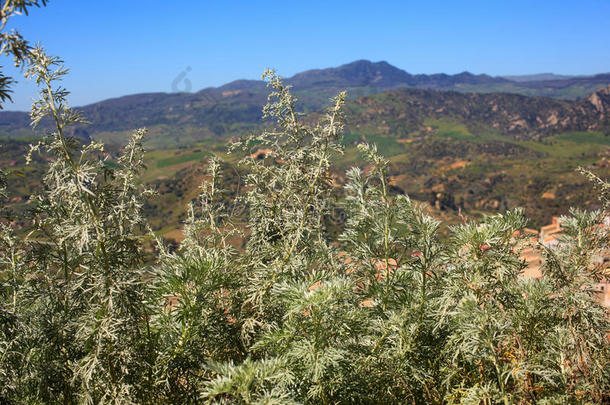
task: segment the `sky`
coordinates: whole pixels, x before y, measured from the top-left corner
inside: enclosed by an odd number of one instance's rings
[[[113,0],[98,1],[50,0],[46,8],[32,10],[29,16],[16,16],[9,27],[17,29],[32,43],[40,42],[49,54],[61,57],[71,72],[63,84],[71,93],[69,100],[72,105],[77,106],[128,94],[147,92],[195,91],[239,79],[257,79],[270,66],[286,77],[308,69],[333,67],[361,59],[384,61],[412,73],[457,73],[465,71],[498,75],[551,72],[571,75],[610,72],[610,0],[492,0],[360,1],[356,0],[256,1],[205,0],[201,1]],[[4,110],[28,110],[37,88],[24,79],[8,57],[1,57],[2,70],[20,80],[14,87],[13,102],[4,105]]]

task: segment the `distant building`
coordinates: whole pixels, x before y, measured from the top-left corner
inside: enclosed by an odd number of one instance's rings
[[[530,247],[522,250],[520,258],[526,262],[527,266],[523,271],[522,277],[526,278],[530,278],[539,279],[542,277],[541,268],[542,260],[542,256],[540,252],[532,247]]]
[[[534,241],[538,240],[540,244],[550,249],[556,248],[560,243],[560,238],[562,234],[562,229],[559,217],[553,217],[551,224],[542,227],[539,233],[530,229],[522,231],[522,235],[527,234],[532,235]],[[543,259],[540,250],[535,247],[527,247],[520,251],[520,258],[525,261],[527,266],[522,272],[521,277],[526,278],[540,279],[542,275],[541,267],[543,263]],[[594,290],[597,292],[599,300],[604,306],[610,307],[610,278],[607,278],[594,285]],[[593,258],[593,263],[605,269],[610,269],[610,248]],[[610,228],[610,217],[606,217],[603,222],[602,226]]]
[[[539,234],[540,242],[545,246],[549,248],[555,247],[559,242],[559,237],[561,234],[562,230],[559,217],[552,217],[552,223],[548,225],[542,227]]]

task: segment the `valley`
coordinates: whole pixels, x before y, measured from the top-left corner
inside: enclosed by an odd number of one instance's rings
[[[289,78],[305,120],[314,122],[328,99],[339,91],[347,90],[346,124],[343,142],[346,153],[335,162],[337,192],[340,197],[345,170],[354,165],[361,165],[355,145],[363,141],[376,144],[380,152],[389,159],[392,193],[405,193],[428,206],[430,211],[451,223],[516,207],[524,207],[533,227],[548,223],[552,216],[565,214],[571,206],[595,208],[597,201],[591,184],[575,171],[579,167],[588,167],[604,179],[610,175],[610,75],[589,77],[517,81],[481,75],[411,75],[386,63],[360,61],[337,68],[308,71]],[[259,132],[271,124],[260,119],[268,92],[263,82],[242,80],[194,93],[165,94],[161,93],[141,94],[112,99],[80,108],[91,124],[72,128],[70,135],[80,142],[94,140],[104,142],[111,157],[115,155],[132,129],[148,127],[146,160],[147,168],[140,180],[158,192],[144,208],[154,230],[170,239],[180,239],[179,229],[184,218],[184,206],[196,196],[209,156],[216,156],[225,162],[227,181],[236,193],[240,182],[239,155],[226,153],[228,142],[246,134]],[[27,113],[0,112],[0,163],[9,170],[13,207],[24,209],[27,205],[27,197],[40,184],[44,156],[27,167],[23,157],[30,143],[36,142],[36,134],[29,127]],[[39,132],[46,130],[44,121]]]

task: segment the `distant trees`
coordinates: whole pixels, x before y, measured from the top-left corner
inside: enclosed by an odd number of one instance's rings
[[[336,201],[331,176],[333,157],[344,152],[341,145],[344,93],[337,96],[319,123],[306,124],[296,109],[296,99],[273,71],[264,73],[272,92],[264,112],[277,128],[235,142],[231,150],[244,156],[240,164],[246,174],[244,192],[235,198],[227,189],[220,162],[212,158],[198,198],[187,209],[183,243],[171,252],[149,232],[142,210],[146,191],[139,185],[138,175],[143,169],[142,130],[136,130],[115,164],[109,165],[101,143],[81,145],[67,135],[66,129],[83,119],[65,104],[66,91],[54,85],[66,72],[59,61],[37,48],[28,50],[27,75],[38,83],[42,92],[32,111],[33,124],[48,116],[55,124],[55,130],[31,148],[51,157],[42,192],[32,198],[29,232],[16,234],[7,221],[0,224],[0,403],[132,403],[136,404],[229,403],[599,403],[610,400],[609,311],[598,304],[590,284],[604,275],[594,259],[609,243],[608,229],[599,225],[608,214],[608,185],[596,178],[605,209],[592,212],[575,210],[561,221],[566,231],[559,248],[545,251],[542,280],[519,279],[525,265],[518,255],[527,242],[519,233],[527,223],[520,209],[453,227],[448,241],[437,236],[440,223],[407,196],[389,194],[388,162],[373,145],[358,145],[368,168],[348,170],[344,200]],[[338,206],[345,215],[345,227],[335,239],[326,227],[326,219]],[[252,150],[267,149],[265,159],[254,159]],[[2,175],[0,185],[3,199],[6,180]],[[159,252],[151,262],[143,258]]]

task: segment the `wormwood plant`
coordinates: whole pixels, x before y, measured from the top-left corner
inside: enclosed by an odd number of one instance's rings
[[[277,130],[250,137],[240,143],[233,145],[233,149],[241,148],[247,155],[241,162],[248,172],[245,182],[246,192],[244,199],[249,211],[247,227],[249,233],[246,248],[242,258],[248,283],[244,307],[251,316],[245,322],[243,328],[244,339],[248,340],[259,332],[269,330],[277,321],[278,304],[271,296],[271,290],[275,284],[287,281],[315,281],[316,274],[326,271],[328,262],[332,260],[330,241],[325,238],[324,217],[330,210],[329,199],[332,188],[329,170],[332,156],[343,151],[338,141],[343,126],[341,112],[345,94],[341,93],[334,100],[324,119],[314,127],[308,126],[301,121],[295,106],[296,100],[273,72],[269,71],[263,75],[274,90],[269,96],[270,102],[263,110],[264,117],[276,120],[278,126]],[[266,150],[266,159],[261,161],[253,158],[249,153],[254,148]]]
[[[609,243],[608,228],[601,226],[608,209],[590,212],[575,210],[561,220],[565,231],[559,247],[544,250],[543,279],[527,280],[518,277],[525,266],[518,253],[528,242],[520,234],[527,221],[519,209],[452,227],[449,240],[438,237],[439,222],[406,196],[389,194],[388,163],[372,145],[359,145],[366,166],[348,170],[341,195],[333,183],[333,157],[341,153],[344,93],[338,95],[318,123],[308,124],[296,110],[296,100],[274,72],[264,74],[272,91],[264,113],[277,127],[234,144],[233,150],[243,154],[244,194],[232,202],[218,160],[212,158],[198,197],[188,205],[183,241],[176,251],[168,251],[159,240],[154,262],[144,264],[146,221],[141,215],[143,192],[136,179],[143,168],[142,130],[135,131],[121,155],[112,163],[99,142],[82,145],[65,135],[67,126],[84,120],[64,103],[67,92],[56,84],[66,72],[59,61],[37,48],[30,50],[27,73],[42,90],[32,110],[33,124],[49,118],[55,127],[30,153],[42,152],[50,159],[42,193],[33,197],[28,234],[16,236],[7,220],[0,224],[0,403],[156,403],[280,404],[405,403],[604,403],[610,400],[609,312],[597,303],[592,285],[604,272],[596,260]],[[326,219],[339,207],[347,218],[338,239],[326,227]],[[608,185],[599,180],[603,202]],[[6,177],[0,172],[0,195]]]
[[[18,388],[15,377],[21,376],[19,365],[24,357],[21,351],[21,335],[26,330],[27,326],[19,316],[18,297],[20,274],[23,269],[23,263],[21,259],[24,253],[20,246],[19,240],[15,236],[11,226],[3,221],[0,225],[0,329],[0,379],[4,382],[0,388],[0,401],[14,395]],[[4,211],[4,200],[7,196],[6,191],[6,174],[0,170],[0,210]],[[2,212],[3,217],[8,213]]]
[[[149,354],[151,350],[149,293],[141,265],[141,251],[138,227],[142,226],[140,191],[135,181],[137,174],[143,168],[141,142],[144,131],[136,131],[117,162],[117,168],[107,165],[103,156],[103,146],[94,142],[79,148],[75,140],[64,136],[66,127],[83,119],[65,104],[66,91],[54,85],[66,72],[59,59],[46,56],[40,47],[29,51],[30,64],[25,75],[34,79],[40,88],[40,99],[32,106],[32,121],[34,125],[47,116],[55,123],[55,130],[29,152],[40,150],[50,157],[49,169],[43,180],[44,192],[34,197],[31,232],[21,242],[19,252],[5,242],[5,250],[13,258],[8,268],[19,284],[13,291],[17,316],[24,325],[16,339],[21,344],[2,354],[12,356],[19,364],[20,371],[15,377],[16,393],[14,401],[73,403],[128,403],[144,397],[152,380]]]
[[[240,304],[229,322],[241,327],[241,346],[238,355],[220,364],[210,352],[206,372],[212,379],[202,383],[201,399],[216,403],[459,403],[604,402],[608,388],[608,313],[595,300],[590,283],[600,277],[600,269],[593,264],[598,250],[608,245],[607,229],[599,226],[607,212],[572,212],[572,218],[562,218],[567,233],[559,249],[547,250],[543,280],[524,280],[518,277],[525,266],[518,254],[525,242],[519,235],[527,221],[519,210],[454,227],[450,240],[442,241],[436,236],[440,224],[407,197],[388,194],[387,161],[370,145],[359,146],[369,164],[365,171],[355,168],[348,171],[344,202],[339,202],[348,218],[339,240],[333,242],[322,221],[334,204],[330,192],[330,152],[339,153],[338,138],[341,98],[337,99],[322,124],[311,127],[301,123],[294,107],[296,101],[273,73],[269,83],[275,90],[265,112],[277,120],[278,130],[250,138],[236,146],[246,149],[248,221],[246,225],[247,248],[232,258],[228,268],[239,268],[234,291],[222,290]],[[254,161],[249,152],[264,148],[267,158]]]
[[[159,339],[156,346],[158,354],[155,365],[156,387],[163,399],[170,403],[198,403],[203,382],[210,379],[214,373],[210,362],[215,361],[235,361],[243,359],[246,351],[240,338],[239,306],[241,301],[238,292],[243,285],[244,280],[237,263],[237,251],[231,244],[231,237],[241,237],[240,230],[231,223],[230,208],[222,203],[222,181],[219,174],[220,164],[214,157],[208,164],[208,179],[202,186],[197,200],[189,204],[184,229],[184,240],[177,251],[169,253],[159,241],[161,252],[155,275],[155,289],[158,305],[155,327],[159,332]]]

